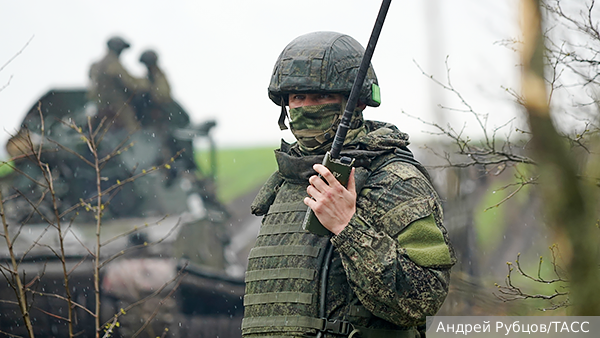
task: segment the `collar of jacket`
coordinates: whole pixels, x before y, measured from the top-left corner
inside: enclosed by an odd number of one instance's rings
[[[374,121],[365,121],[365,125],[367,129],[367,134],[345,145],[341,153],[342,156],[347,156],[355,159],[355,167],[369,168],[373,160],[377,157],[394,152],[398,149],[404,149],[408,151],[406,147],[408,144],[408,135],[399,131],[394,125],[386,123]],[[310,177],[316,174],[312,167],[316,163],[322,163],[324,156],[323,154],[315,155],[308,155],[301,152],[297,143],[290,144],[282,140],[280,149],[275,150],[276,159],[279,167],[279,172],[286,181],[297,184],[307,184]]]

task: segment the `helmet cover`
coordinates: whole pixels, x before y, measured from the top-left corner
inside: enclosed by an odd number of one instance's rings
[[[278,105],[287,104],[289,93],[337,93],[345,95],[349,95],[364,53],[364,49],[360,43],[348,35],[334,32],[315,32],[300,36],[288,44],[281,53],[274,67],[268,91],[270,99]],[[372,66],[370,65],[360,93],[360,101],[370,106],[376,107],[380,105],[378,81]]]

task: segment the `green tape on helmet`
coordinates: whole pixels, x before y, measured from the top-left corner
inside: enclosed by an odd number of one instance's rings
[[[377,84],[373,83],[372,85],[371,92],[371,97],[372,101],[376,102],[378,105],[381,104],[381,99],[380,88]]]

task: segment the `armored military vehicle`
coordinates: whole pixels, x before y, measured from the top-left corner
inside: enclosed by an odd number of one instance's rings
[[[3,198],[4,219],[0,241],[0,333],[21,336],[29,336],[17,299],[18,284],[14,274],[20,275],[35,337],[69,337],[69,316],[74,336],[95,337],[96,313],[100,312],[101,336],[120,337],[205,337],[239,337],[242,312],[243,270],[228,250],[228,211],[214,195],[214,144],[210,131],[216,122],[208,121],[199,125],[191,124],[184,109],[174,101],[161,122],[144,116],[144,103],[135,103],[141,128],[133,134],[109,129],[110,121],[97,119],[94,104],[86,99],[86,90],[50,90],[35,103],[25,117],[20,131],[8,142],[7,149],[15,159],[13,172],[1,178],[0,187]],[[198,168],[194,161],[192,141],[198,138],[208,145],[208,167]],[[101,299],[100,310],[96,308],[96,291]],[[103,192],[98,199],[98,185]]]

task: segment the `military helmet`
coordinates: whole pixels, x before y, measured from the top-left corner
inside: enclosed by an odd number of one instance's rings
[[[107,45],[109,49],[118,53],[119,53],[123,50],[130,47],[130,44],[128,43],[120,37],[113,37],[108,40]]]
[[[156,65],[157,63],[158,57],[156,53],[152,50],[147,50],[141,54],[139,61],[147,65],[147,66]]]
[[[314,32],[300,36],[288,44],[280,55],[274,67],[268,91],[270,99],[278,105],[288,104],[288,93],[321,93],[325,92],[349,95],[364,53],[364,49],[359,42],[347,35],[334,32]],[[360,101],[370,106],[376,107],[380,105],[378,81],[371,64],[369,68],[359,97]]]

